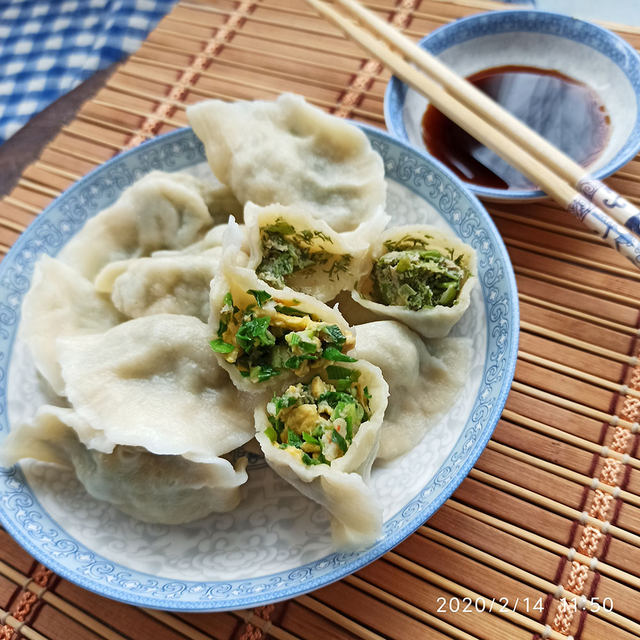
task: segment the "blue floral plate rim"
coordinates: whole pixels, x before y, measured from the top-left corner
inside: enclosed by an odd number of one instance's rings
[[[487,352],[482,381],[467,423],[444,464],[423,489],[385,523],[383,537],[367,550],[350,553],[336,552],[317,561],[287,571],[233,582],[215,581],[207,582],[181,581],[136,571],[107,559],[72,538],[38,503],[19,468],[0,469],[0,523],[36,559],[60,576],[91,591],[128,604],[165,610],[211,612],[253,607],[288,599],[337,581],[372,562],[409,536],[444,503],[466,476],[491,437],[509,392],[517,358],[519,326],[518,298],[513,270],[503,240],[483,206],[447,168],[379,129],[359,124],[384,160],[386,174],[421,196],[428,187],[430,175],[438,184],[439,202],[430,202],[464,240],[473,244],[478,253],[478,272],[487,318]],[[29,287],[30,270],[44,247],[52,255],[83,225],[89,210],[92,216],[107,205],[96,200],[100,181],[106,186],[110,202],[133,181],[153,169],[179,170],[205,160],[203,148],[189,127],[157,137],[104,163],[69,188],[43,211],[19,238],[0,265],[0,315],[8,328],[0,331],[0,437],[8,432],[7,399],[7,371],[18,322],[21,298]],[[65,220],[57,230],[51,223],[57,215]]]

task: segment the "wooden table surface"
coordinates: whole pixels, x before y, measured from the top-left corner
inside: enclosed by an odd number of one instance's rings
[[[487,206],[506,244],[516,273],[521,313],[521,341],[516,374],[503,415],[485,452],[451,499],[413,535],[381,559],[340,582],[286,602],[246,611],[204,614],[177,614],[141,609],[104,599],[63,580],[32,559],[0,529],[0,634],[0,638],[152,640],[168,638],[277,639],[382,638],[527,639],[544,637],[589,640],[640,638],[640,461],[634,425],[640,415],[640,370],[637,357],[640,320],[640,273],[549,201],[526,204]],[[383,127],[382,97],[389,74],[298,0],[181,1],[123,66],[98,78],[0,150],[6,195],[0,203],[0,250],[5,254],[23,230],[53,198],[94,167],[140,141],[186,124],[184,105],[206,98],[272,98],[281,91],[295,91],[328,111]],[[501,6],[484,0],[372,0],[366,3],[416,38],[453,19]],[[640,162],[636,158],[607,182],[635,202],[640,201]],[[10,188],[7,167],[18,166],[48,135],[41,126],[53,135]],[[635,47],[640,47],[639,30],[619,27],[617,31]],[[573,610],[564,597],[584,595],[585,610]],[[476,605],[504,598],[507,605],[483,611]],[[612,602],[611,611],[589,605],[593,598]],[[474,604],[464,612],[450,606],[455,601]],[[97,91],[71,118],[79,101]]]

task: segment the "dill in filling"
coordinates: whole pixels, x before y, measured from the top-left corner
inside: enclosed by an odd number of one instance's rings
[[[292,385],[280,396],[274,396],[267,406],[267,415],[270,425],[264,432],[274,444],[284,449],[291,448],[299,450],[301,459],[306,465],[329,464],[346,453],[362,423],[369,419],[369,391],[358,383],[360,372],[356,369],[337,366],[328,366],[322,377],[316,375],[309,383]]]
[[[255,303],[248,304],[242,309],[234,303],[231,293],[227,293],[224,297],[216,339],[210,342],[211,348],[237,367],[241,375],[256,383],[262,382],[289,370],[301,377],[332,362],[352,362],[356,361],[343,353],[354,346],[353,336],[344,334],[337,325],[316,320],[308,313],[297,307],[298,301],[288,301],[289,305],[277,303],[267,291],[249,290],[249,294],[255,299]]]
[[[406,236],[398,241],[389,241],[384,244],[387,252],[375,262],[371,274],[373,299],[387,305],[403,306],[411,310],[417,310],[433,307],[437,305],[452,306],[457,302],[460,291],[469,274],[467,269],[462,266],[463,254],[455,257],[452,248],[446,256],[439,250],[427,248],[429,237],[419,238]]]
[[[313,270],[318,267],[323,267],[323,271],[329,275],[330,280],[339,279],[343,273],[348,272],[352,259],[351,254],[332,254],[314,245],[314,241],[319,240],[332,244],[332,239],[319,230],[298,230],[279,217],[273,224],[261,228],[260,232],[263,252],[261,262],[256,271],[257,275],[263,280],[277,288],[283,288],[287,277],[295,273],[306,272],[310,275]]]

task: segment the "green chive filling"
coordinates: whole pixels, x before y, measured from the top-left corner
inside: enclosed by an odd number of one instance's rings
[[[345,335],[337,325],[320,321],[296,306],[300,301],[288,300],[283,305],[264,290],[247,290],[245,298],[251,296],[250,300],[255,300],[242,308],[234,303],[231,293],[225,295],[220,313],[220,319],[216,338],[210,342],[211,349],[222,355],[227,362],[235,364],[242,376],[255,383],[262,382],[289,370],[302,378],[314,370],[323,368],[330,362],[352,362],[356,361],[343,353],[353,347],[354,341],[352,334]]]
[[[280,396],[274,396],[267,406],[267,415],[270,425],[264,432],[275,445],[285,449],[290,448],[300,450],[301,461],[308,465],[329,464],[346,453],[362,423],[369,419],[369,393],[358,384],[360,372],[355,369],[328,366],[324,374],[325,379],[316,375],[310,382],[292,385]]]
[[[371,294],[372,299],[386,305],[402,306],[414,311],[439,305],[451,307],[457,302],[460,291],[469,274],[468,270],[462,265],[463,255],[455,257],[452,249],[447,257],[437,250],[425,248],[428,244],[419,238],[404,237],[401,241],[384,243],[389,252],[380,257],[374,264],[371,274],[372,285]]]
[[[311,275],[315,268],[321,266],[328,275],[330,280],[339,279],[343,273],[348,272],[352,261],[352,256],[348,254],[339,255],[330,253],[314,245],[317,240],[332,243],[332,239],[319,230],[298,230],[279,217],[273,224],[260,228],[262,247],[262,260],[256,271],[258,277],[280,290],[287,284],[285,279],[294,274]]]

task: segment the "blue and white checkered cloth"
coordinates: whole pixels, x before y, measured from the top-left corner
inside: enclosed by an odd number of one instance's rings
[[[97,70],[105,67],[137,49],[148,33],[172,6],[175,0],[0,0],[0,144],[18,130],[33,116],[59,97],[72,89]]]

